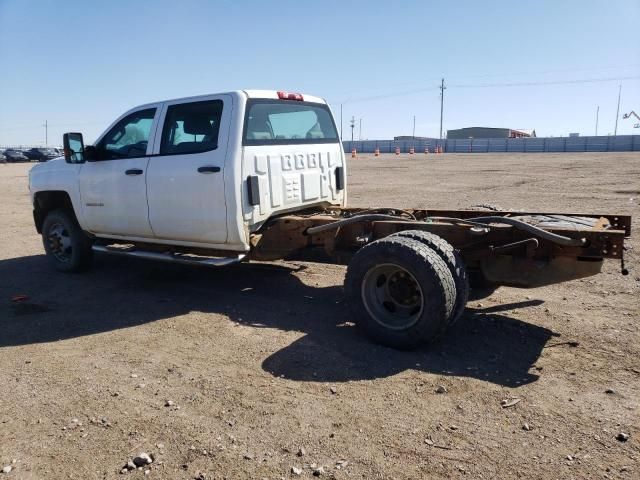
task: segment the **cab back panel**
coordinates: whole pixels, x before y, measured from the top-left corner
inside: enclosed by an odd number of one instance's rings
[[[277,213],[322,204],[345,205],[345,190],[338,190],[336,183],[336,168],[344,166],[344,159],[340,143],[326,143],[324,144],[256,146],[244,146],[243,151],[242,169],[243,177],[243,212],[245,220],[251,225],[258,223]],[[250,205],[249,184],[251,175],[257,177],[259,205]]]

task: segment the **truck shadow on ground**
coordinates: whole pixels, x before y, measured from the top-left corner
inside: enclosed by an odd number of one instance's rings
[[[509,387],[515,387],[535,381],[538,377],[532,369],[547,341],[555,334],[550,330],[509,317],[504,311],[536,305],[538,301],[482,308],[468,308],[463,318],[436,344],[411,352],[402,352],[372,344],[354,327],[350,313],[344,302],[341,284],[328,287],[318,287],[307,284],[314,277],[301,271],[307,267],[294,264],[248,264],[216,270],[164,264],[114,257],[98,256],[93,270],[80,275],[59,274],[53,271],[43,255],[0,260],[0,348],[65,340],[139,325],[196,311],[225,315],[232,321],[258,328],[269,328],[301,332],[305,335],[284,348],[269,355],[263,362],[262,368],[273,375],[301,381],[338,382],[386,377],[411,369],[445,375],[470,377]],[[15,295],[27,295],[27,300],[13,301]],[[217,327],[211,324],[212,335]],[[321,265],[308,267],[321,269]]]

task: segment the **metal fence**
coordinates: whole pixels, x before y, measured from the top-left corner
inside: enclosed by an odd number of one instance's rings
[[[555,152],[607,152],[640,151],[640,135],[624,135],[618,136],[551,137],[531,138],[462,139],[443,139],[389,140],[342,141],[345,152],[351,152],[354,148],[360,153],[374,153],[376,148],[382,153],[394,153],[397,147],[403,153],[408,153],[412,147],[416,153],[422,153],[428,148],[429,152],[434,152],[437,147],[441,147],[444,152],[455,153],[489,153],[512,152],[528,153]]]

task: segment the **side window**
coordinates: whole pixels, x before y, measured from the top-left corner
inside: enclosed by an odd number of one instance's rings
[[[100,142],[97,146],[99,153],[102,158],[107,160],[125,158],[141,157],[146,155],[147,146],[156,109],[152,108],[135,112],[124,118],[111,129]]]
[[[160,155],[199,153],[215,149],[218,145],[218,136],[223,107],[223,103],[220,99],[210,101],[194,102],[169,106],[167,112],[163,129],[160,151]]]

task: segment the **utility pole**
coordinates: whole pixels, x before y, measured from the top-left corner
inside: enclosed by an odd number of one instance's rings
[[[596,137],[598,134],[598,129],[599,111],[599,104],[597,107],[596,116],[595,133]]]
[[[350,122],[351,132],[351,141],[353,144],[354,138],[355,119],[353,115],[352,118]]]
[[[415,139],[415,129],[416,121],[416,117],[414,114],[413,119],[413,131],[412,135],[414,141]]]
[[[359,121],[359,140],[362,140],[362,118],[360,118]]]
[[[619,112],[620,107],[621,91],[621,84],[619,87],[619,92],[617,106],[616,117],[614,133],[614,136],[617,136],[617,131]]]
[[[49,146],[48,145],[48,122],[49,121],[45,120],[45,124],[43,126],[45,129],[45,147]]]
[[[444,95],[444,91],[446,88],[444,84],[444,78],[442,78],[441,82],[440,91],[441,101],[440,122],[440,133],[439,138],[442,139],[443,115],[443,107]]]
[[[340,138],[342,141],[343,135],[343,105],[341,102],[340,107]]]

